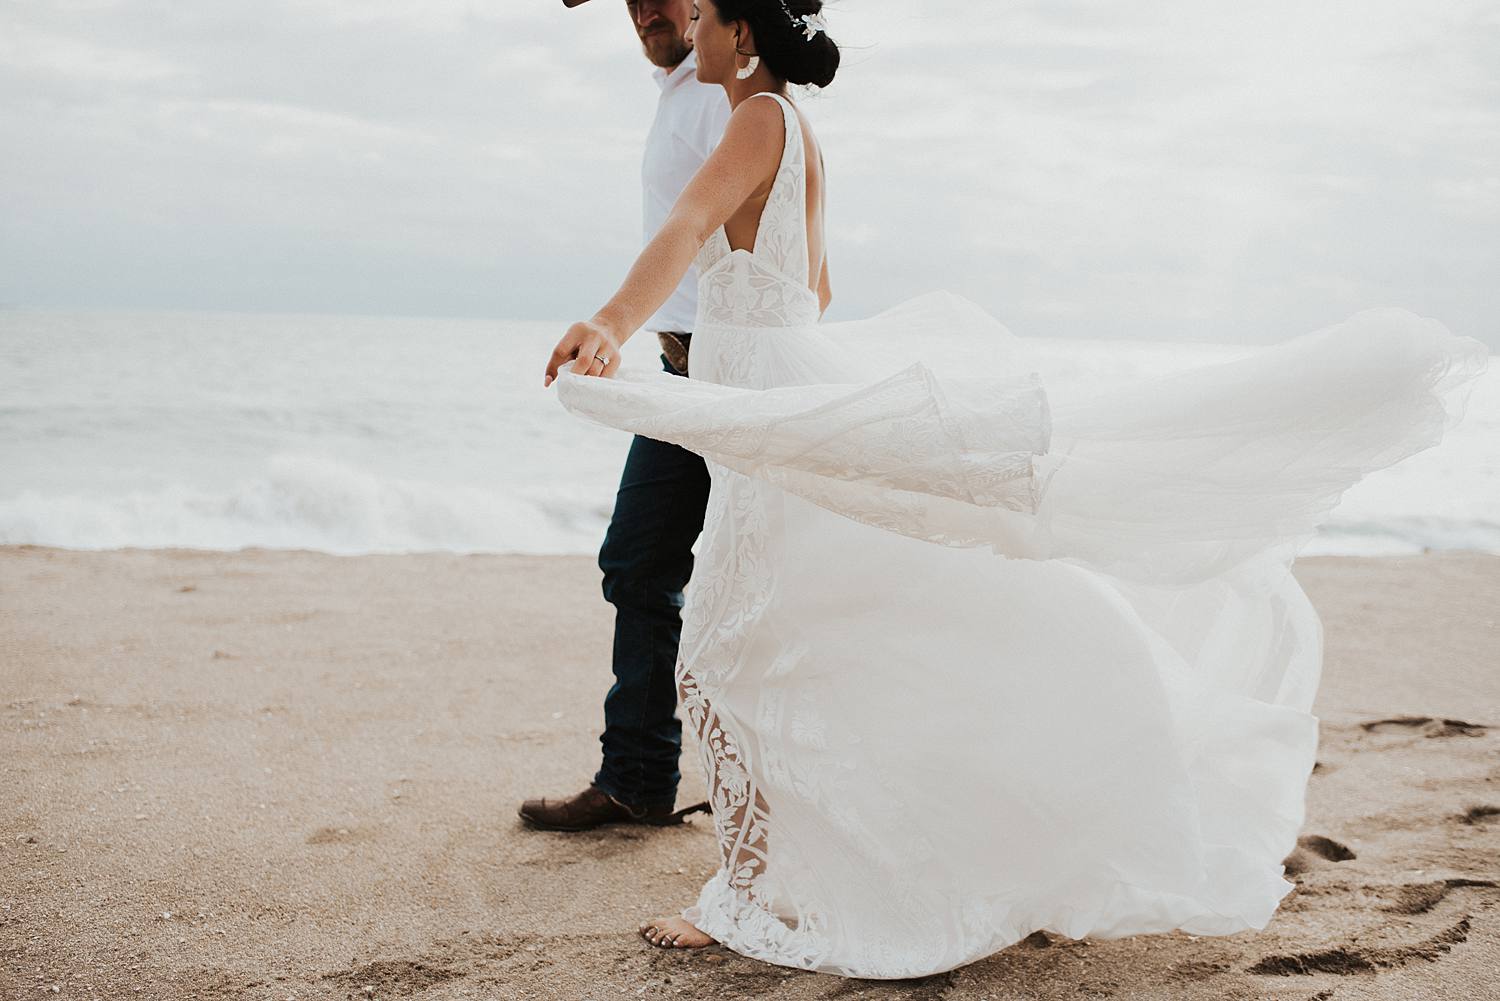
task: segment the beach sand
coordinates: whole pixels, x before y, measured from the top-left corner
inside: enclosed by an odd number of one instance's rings
[[[958,971],[907,982],[850,980],[760,964],[724,949],[661,951],[635,935],[638,922],[688,905],[714,868],[715,846],[707,816],[677,828],[612,827],[575,835],[530,831],[514,815],[521,798],[577,792],[597,768],[612,619],[590,557],[413,555],[345,558],[304,552],[0,549],[0,998],[528,998],[1327,999],[1500,998],[1500,555],[1450,553],[1402,558],[1306,558],[1294,567],[1326,622],[1320,761],[1311,781],[1304,844],[1290,861],[1297,887],[1265,930],[1216,939],[1174,934],[1082,942],[1041,934]],[[704,797],[695,748],[684,747],[681,805]]]

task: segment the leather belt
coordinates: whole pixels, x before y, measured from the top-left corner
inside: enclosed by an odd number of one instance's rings
[[[667,361],[677,373],[684,376],[688,376],[689,356],[689,344],[692,333],[671,331],[658,331],[657,335]]]

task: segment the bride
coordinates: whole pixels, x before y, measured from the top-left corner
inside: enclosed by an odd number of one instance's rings
[[[839,61],[815,0],[699,0],[690,34],[701,80],[723,84],[734,109],[723,138],[611,300],[590,319],[570,327],[545,372],[567,409],[588,420],[684,446],[705,456],[713,486],[684,612],[676,685],[707,775],[720,863],[691,906],[640,928],[656,946],[697,947],[713,942],[772,963],[863,978],[904,978],[941,972],[993,953],[1037,930],[1105,938],[1178,929],[1213,936],[1264,927],[1290,888],[1281,862],[1296,844],[1319,723],[1310,712],[1322,662],[1321,623],[1289,567],[1345,490],[1366,474],[1437,443],[1461,413],[1463,391],[1487,363],[1483,346],[1401,309],[1369,310],[1324,329],[1167,377],[1121,373],[1103,386],[1039,377],[1036,348],[960,297],[932,293],[860,321],[820,323],[830,292],[822,223],[824,177],[815,136],[785,93],[787,83],[829,84]],[[667,296],[696,258],[701,283],[689,378],[620,366],[620,346]]]

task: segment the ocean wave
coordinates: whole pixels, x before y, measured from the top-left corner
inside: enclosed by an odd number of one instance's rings
[[[313,550],[343,555],[418,552],[586,553],[598,550],[614,496],[583,496],[577,487],[511,492],[387,477],[319,456],[281,453],[270,458],[262,474],[242,479],[228,490],[213,490],[185,482],[109,494],[45,494],[31,489],[0,501],[0,543],[44,545],[78,549],[167,548],[230,550],[251,547]]]
[[[345,555],[432,552],[578,555],[596,553],[608,522],[614,493],[572,485],[516,491],[442,484],[388,477],[319,455],[281,453],[270,458],[261,474],[242,479],[229,489],[215,491],[183,482],[110,494],[45,494],[31,489],[0,501],[0,544],[32,544],[74,549],[171,548],[234,550],[243,548],[302,549]],[[1342,518],[1336,513],[1302,555],[1397,555],[1444,548],[1500,553],[1500,522],[1432,517]]]
[[[1466,550],[1500,554],[1500,522],[1482,518],[1466,519],[1409,515],[1388,515],[1377,521],[1361,518],[1341,517],[1336,513],[1304,549],[1300,555],[1406,555],[1438,550]]]

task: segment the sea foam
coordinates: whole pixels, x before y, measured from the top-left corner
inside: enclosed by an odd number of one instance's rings
[[[6,311],[0,314],[0,541],[74,548],[171,547],[229,550],[245,547],[300,548],[343,554],[431,551],[592,554],[603,540],[630,437],[573,419],[542,386],[542,368],[563,325],[483,321],[240,314]],[[1500,549],[1500,367],[1493,367],[1472,391],[1464,421],[1438,446],[1367,478],[1349,491],[1307,554],[1413,553],[1428,548]],[[1090,341],[1049,343],[1050,364],[1073,379],[1097,371],[1156,371],[1223,359],[1233,346]],[[640,336],[625,345],[626,364],[661,366],[655,346]]]

